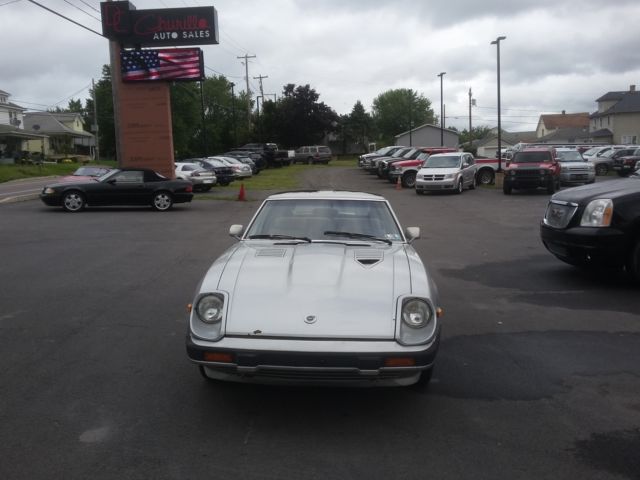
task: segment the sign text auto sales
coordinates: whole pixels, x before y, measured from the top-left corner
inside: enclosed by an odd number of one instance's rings
[[[124,46],[148,47],[159,46],[175,46],[219,43],[218,34],[217,13],[214,7],[204,7],[136,10],[130,2],[124,1],[101,2],[103,33],[107,38],[118,41]]]

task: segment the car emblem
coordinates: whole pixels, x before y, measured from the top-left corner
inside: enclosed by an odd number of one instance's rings
[[[310,315],[306,317],[304,321],[306,322],[304,323],[312,324],[316,322],[317,318],[317,317],[313,315]]]

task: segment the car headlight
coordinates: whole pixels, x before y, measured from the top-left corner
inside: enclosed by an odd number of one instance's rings
[[[225,310],[225,296],[221,293],[206,293],[200,295],[196,300],[191,313],[190,324],[190,328],[193,335],[203,339],[215,341],[219,340],[222,336],[222,327]]]
[[[401,312],[401,322],[399,330],[399,343],[406,345],[415,345],[427,343],[433,336],[436,326],[434,309],[426,300],[418,298],[407,298],[402,301]]]
[[[199,299],[196,306],[196,312],[200,320],[207,324],[219,322],[222,318],[224,305],[224,298],[218,294],[207,294]]]
[[[613,203],[611,199],[597,199],[590,202],[585,209],[581,219],[580,226],[589,227],[606,227],[610,226],[613,214]]]
[[[50,187],[46,187],[43,191],[43,193],[49,195],[55,193],[55,191],[54,189]]]
[[[444,179],[450,179],[454,178],[456,174],[454,173],[449,173],[451,174],[446,174],[444,175]]]

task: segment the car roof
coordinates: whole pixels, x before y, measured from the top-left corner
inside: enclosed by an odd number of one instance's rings
[[[267,197],[267,200],[308,200],[312,199],[333,200],[349,200],[386,201],[386,199],[379,195],[364,192],[346,191],[339,191],[321,190],[319,191],[293,191],[274,194]]]

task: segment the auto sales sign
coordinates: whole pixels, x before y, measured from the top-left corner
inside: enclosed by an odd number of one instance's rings
[[[186,45],[219,44],[217,14],[214,7],[203,7],[137,10],[129,1],[113,1],[111,2],[101,2],[101,8],[103,35],[111,40],[120,42],[123,47],[179,46]]]

